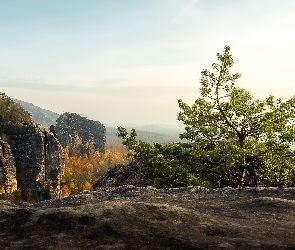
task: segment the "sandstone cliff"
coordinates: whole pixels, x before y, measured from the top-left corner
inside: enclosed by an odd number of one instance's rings
[[[75,113],[63,113],[57,120],[55,128],[51,127],[52,131],[55,130],[58,138],[62,146],[64,147],[68,146],[73,149],[75,147],[79,152],[79,154],[90,154],[96,151],[103,153],[105,152],[106,130],[104,125],[97,121],[90,120]]]
[[[0,184],[2,187],[3,192],[9,193],[16,190],[16,187],[22,191],[22,196],[24,200],[37,201],[58,197],[60,190],[60,182],[63,166],[63,150],[58,141],[50,131],[35,124],[27,126],[19,127],[15,127],[7,130],[5,135],[7,136],[8,142],[1,140],[0,143],[1,147],[0,152],[0,177],[2,176]]]
[[[15,162],[17,185],[19,189],[21,189],[24,200],[41,200],[53,198],[57,198],[59,194],[60,181],[63,165],[63,151],[58,141],[51,132],[44,128],[35,124],[34,125],[22,127],[18,127],[7,131],[7,134]]]
[[[63,169],[63,150],[54,134],[47,129],[33,122],[27,112],[22,109],[20,105],[14,102],[4,94],[0,94],[0,133],[1,137],[0,142],[0,193],[11,193],[17,189],[21,190],[22,198],[26,201],[38,201],[58,197],[60,190],[60,181]]]

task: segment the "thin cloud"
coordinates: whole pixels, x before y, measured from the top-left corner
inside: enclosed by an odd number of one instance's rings
[[[87,93],[106,92],[110,88],[126,88],[135,87],[139,84],[133,84],[125,79],[114,79],[102,80],[90,82],[84,82],[68,84],[50,84],[42,80],[36,79],[27,79],[21,78],[15,79],[11,79],[4,77],[0,77],[0,93],[2,88],[23,89],[54,92],[60,91],[61,92],[80,92]]]
[[[22,79],[24,78],[16,79],[3,78],[5,77],[1,78],[0,79],[0,90],[1,92],[1,87],[11,88],[20,89],[28,89],[46,91],[61,91],[69,89],[69,86],[52,84],[45,83],[43,80],[37,79]]]
[[[200,1],[201,0],[193,0],[181,10],[176,17],[171,23],[173,24],[177,23],[180,18],[188,11]]]
[[[93,85],[98,86],[108,86],[113,85],[120,84],[127,81],[125,80],[127,79],[109,79],[107,80],[101,80],[93,82]]]

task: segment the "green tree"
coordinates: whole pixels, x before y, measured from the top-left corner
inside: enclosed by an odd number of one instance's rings
[[[201,85],[200,92],[201,96],[190,106],[180,99],[178,101],[181,110],[178,114],[178,120],[185,124],[185,132],[179,136],[199,145],[196,152],[203,161],[200,172],[214,183],[222,182],[226,185],[237,186],[251,185],[284,186],[294,185],[294,154],[289,147],[295,140],[295,129],[294,125],[295,113],[295,96],[286,101],[270,96],[263,100],[255,100],[245,89],[236,87],[236,81],[242,76],[238,73],[230,74],[229,69],[233,66],[234,62],[229,46],[225,46],[223,54],[217,53],[218,63],[212,63],[213,72],[204,69],[201,73]]]
[[[289,146],[295,142],[295,96],[286,101],[270,96],[263,100],[256,100],[244,89],[236,86],[236,81],[242,76],[238,74],[230,74],[229,70],[234,63],[229,47],[225,46],[223,54],[217,53],[218,63],[212,63],[213,73],[206,69],[201,72],[201,84],[200,91],[201,95],[191,107],[182,100],[178,100],[180,111],[177,118],[185,124],[185,132],[180,135],[180,139],[186,139],[189,143],[175,143],[163,145],[157,143],[151,144],[136,140],[137,132],[134,128],[129,135],[125,128],[118,127],[118,136],[123,137],[123,143],[135,158],[139,160],[141,168],[150,170],[154,178],[158,179],[160,186],[169,187],[173,186],[200,185],[208,187],[215,187],[230,186],[234,187],[253,186],[295,186],[295,167],[294,154]]]
[[[123,143],[129,150],[129,155],[133,157],[138,163],[140,170],[148,173],[150,177],[154,179],[156,183],[159,187],[178,187],[190,185],[210,187],[209,183],[200,178],[197,172],[191,168],[192,164],[191,163],[194,156],[189,150],[185,148],[179,143],[175,143],[162,145],[158,143],[149,144],[140,140],[136,141],[137,134],[135,129],[132,129],[128,135],[127,129],[119,126],[117,135],[123,139]]]

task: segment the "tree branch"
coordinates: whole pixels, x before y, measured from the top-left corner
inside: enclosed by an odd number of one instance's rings
[[[215,92],[216,96],[217,107],[225,121],[226,124],[234,130],[237,134],[239,138],[243,136],[241,131],[229,120],[225,112],[221,107],[220,102],[219,92],[219,88],[221,81],[221,75],[224,70],[224,66],[222,64],[221,69],[221,70],[219,74],[218,80],[216,84],[216,88]]]

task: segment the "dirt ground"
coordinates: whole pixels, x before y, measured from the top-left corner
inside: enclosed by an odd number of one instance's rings
[[[195,187],[168,189],[157,189],[150,187],[140,188],[132,186],[119,186],[121,187],[104,188],[61,199],[45,201],[33,205],[25,204],[18,206],[13,205],[5,201],[0,201],[0,249],[135,249],[290,249],[295,249],[295,188],[282,189],[276,188],[258,188],[236,189],[228,188],[211,190]]]

